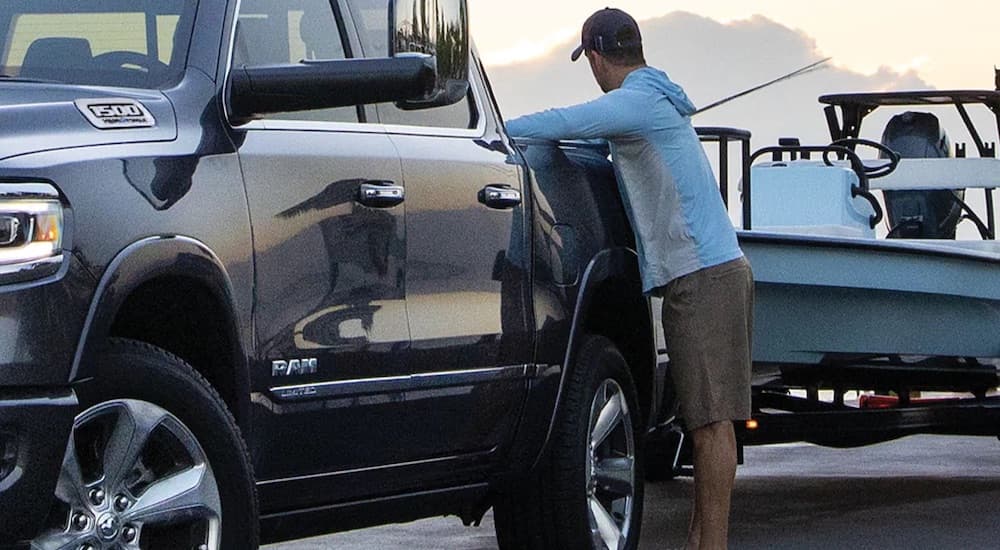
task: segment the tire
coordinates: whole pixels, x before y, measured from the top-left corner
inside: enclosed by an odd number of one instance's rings
[[[112,339],[97,361],[98,376],[77,388],[81,412],[76,418],[57,485],[48,529],[32,542],[32,549],[95,549],[152,550],[184,548],[214,550],[251,550],[258,547],[257,498],[248,450],[234,419],[216,391],[184,361],[156,347],[135,341]]]
[[[637,547],[640,533],[643,499],[642,453],[638,452],[641,441],[641,416],[634,384],[626,362],[610,340],[600,336],[587,336],[567,380],[554,431],[546,454],[534,472],[527,478],[511,484],[497,499],[494,513],[499,547],[504,550],[632,550]],[[597,443],[592,453],[591,440]]]

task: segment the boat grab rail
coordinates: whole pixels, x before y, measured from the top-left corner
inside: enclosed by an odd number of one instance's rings
[[[858,177],[858,184],[851,184],[851,198],[861,197],[870,203],[875,213],[869,217],[869,224],[873,229],[884,219],[884,211],[878,200],[870,191],[869,178],[887,176],[899,163],[899,155],[880,144],[866,140],[850,138],[835,144],[819,146],[799,145],[782,145],[765,147],[754,152],[747,161],[747,165],[751,166],[762,156],[770,154],[775,162],[781,162],[787,152],[790,155],[822,153],[824,165],[831,166],[835,165],[830,155],[835,155],[850,162],[851,168]],[[852,144],[860,144],[891,152],[889,164],[873,168],[866,166],[856,152],[847,147]],[[751,178],[744,181],[744,201],[751,195]],[[751,226],[750,216],[745,214],[744,228],[749,230]]]
[[[722,199],[728,211],[729,205],[729,160],[730,156],[729,145],[734,144],[739,144],[741,157],[742,181],[750,181],[749,167],[744,161],[750,156],[752,134],[749,130],[727,127],[695,127],[696,133],[702,143],[716,144],[718,153],[718,179],[719,189]],[[750,215],[748,203],[744,202],[743,211],[744,220],[748,219]]]

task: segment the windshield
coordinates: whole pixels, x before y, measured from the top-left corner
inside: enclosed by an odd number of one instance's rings
[[[158,89],[176,84],[182,76],[185,66],[197,0],[1,0],[0,5],[0,30],[3,34],[3,45],[1,74],[8,79],[51,81],[70,84],[116,86]]]

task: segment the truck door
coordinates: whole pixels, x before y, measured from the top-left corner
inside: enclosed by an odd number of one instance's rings
[[[364,110],[351,107],[273,115],[238,128],[236,136],[249,201],[255,249],[257,351],[254,376],[255,430],[255,468],[261,483],[262,503],[269,495],[270,480],[299,476],[311,491],[293,490],[283,498],[288,505],[308,505],[303,499],[352,498],[371,490],[371,485],[343,483],[335,474],[399,462],[398,444],[407,414],[400,400],[391,397],[395,382],[407,378],[405,354],[410,342],[405,300],[405,193],[398,154],[381,127],[363,124]],[[339,14],[327,0],[244,0],[238,20],[232,66],[295,62],[311,58],[333,59],[350,57],[350,45]]]
[[[415,376],[424,377],[431,389],[410,402],[417,415],[435,427],[433,434],[424,434],[424,453],[486,453],[502,445],[516,421],[532,351],[525,294],[527,287],[525,222],[520,169],[510,161],[495,127],[490,124],[475,88],[461,104],[424,112],[402,111],[391,105],[379,105],[379,114],[402,158],[404,178],[409,192],[407,210],[407,304],[411,336],[410,367]]]
[[[407,398],[415,429],[402,443],[415,460],[438,456],[499,456],[516,422],[530,369],[532,345],[526,295],[528,250],[521,183],[522,169],[512,162],[483,83],[475,70],[473,86],[465,100],[451,106],[414,110],[394,104],[377,104],[379,118],[401,156],[407,195],[407,244],[406,299],[412,341],[409,364],[413,379]],[[349,3],[367,57],[386,56],[386,2],[378,0],[355,0]]]

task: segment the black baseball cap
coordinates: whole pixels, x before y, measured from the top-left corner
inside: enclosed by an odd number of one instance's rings
[[[572,61],[576,61],[586,49],[604,53],[642,46],[641,36],[638,25],[634,19],[624,11],[613,8],[605,8],[594,13],[586,21],[583,26],[581,43],[573,52],[571,56]]]

